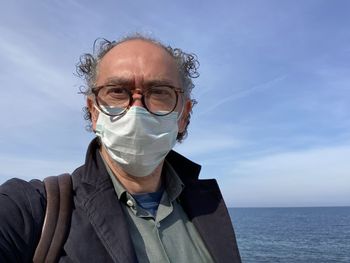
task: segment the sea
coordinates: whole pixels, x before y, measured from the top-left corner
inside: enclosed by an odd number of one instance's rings
[[[303,207],[301,208],[229,208],[229,212],[234,226],[237,241],[243,263],[275,262],[298,263],[343,263],[350,263],[350,207]]]

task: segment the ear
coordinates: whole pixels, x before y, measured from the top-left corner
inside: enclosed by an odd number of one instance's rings
[[[94,105],[94,101],[92,97],[87,97],[87,107],[90,113],[91,116],[92,128],[94,132],[96,128],[96,124],[98,117],[99,112],[98,111],[95,107]]]
[[[192,109],[192,104],[191,100],[187,100],[185,103],[182,115],[178,123],[178,131],[179,133],[183,133],[185,130],[187,126],[188,120],[189,115]]]

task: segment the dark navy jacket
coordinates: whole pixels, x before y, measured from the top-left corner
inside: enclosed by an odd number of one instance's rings
[[[74,196],[74,206],[69,234],[61,254],[60,262],[115,262],[124,263],[137,261],[126,221],[119,201],[98,150],[99,148],[98,142],[95,138],[90,145],[87,154],[85,164],[74,171],[72,175]],[[217,184],[214,179],[206,180],[198,180],[200,166],[192,162],[172,150],[166,158],[174,168],[186,186],[179,198],[180,203],[200,234],[215,262],[241,262],[231,221]],[[30,183],[17,179],[12,179],[0,186],[0,262],[31,262],[37,244],[39,240],[45,212],[46,203],[45,190],[41,181],[33,179]]]

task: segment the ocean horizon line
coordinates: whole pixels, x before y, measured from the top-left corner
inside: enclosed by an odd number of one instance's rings
[[[241,206],[227,207],[230,209],[248,209],[252,208],[256,209],[260,208],[264,209],[265,208],[274,208],[278,209],[293,208],[350,208],[350,205],[320,205],[318,206]]]

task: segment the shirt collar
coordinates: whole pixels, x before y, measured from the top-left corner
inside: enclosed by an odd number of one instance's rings
[[[178,198],[182,191],[184,187],[184,185],[182,181],[172,166],[169,162],[165,160],[164,163],[163,168],[165,180],[165,190],[167,191],[169,199],[171,202]]]
[[[125,194],[127,192],[123,185],[122,185],[116,177],[106,161],[105,160],[103,156],[101,155],[103,161],[106,167],[106,169],[112,181],[114,188],[119,200],[123,199],[122,198]]]

